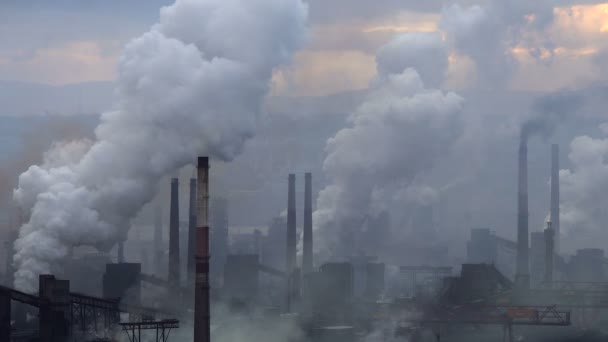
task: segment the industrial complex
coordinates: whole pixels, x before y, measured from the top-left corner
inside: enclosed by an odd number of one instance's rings
[[[608,342],[608,258],[606,251],[608,212],[608,73],[608,1],[470,0],[302,0],[2,1],[0,6],[0,342]]]
[[[296,228],[296,173],[288,176],[286,217],[274,218],[264,233],[257,230],[249,236],[230,237],[226,199],[210,199],[209,158],[198,157],[197,177],[190,179],[187,229],[180,229],[178,178],[171,179],[168,244],[163,243],[161,222],[154,222],[154,257],[146,259],[152,266],[126,260],[123,243],[116,247],[116,256],[98,253],[71,258],[60,275],[40,274],[37,294],[13,289],[10,258],[0,288],[0,341],[188,341],[207,342],[230,327],[230,317],[239,317],[260,325],[287,324],[300,333],[288,339],[295,341],[364,341],[372,334],[380,341],[423,341],[532,340],[591,340],[588,334],[600,334],[608,305],[608,284],[605,273],[607,260],[602,249],[582,249],[569,256],[559,253],[559,216],[558,145],[553,145],[551,151],[551,214],[545,231],[529,233],[528,222],[527,141],[522,138],[519,148],[517,242],[497,236],[490,228],[472,228],[466,251],[467,261],[463,264],[413,264],[404,259],[399,265],[368,254],[345,255],[340,259],[320,260],[315,252],[313,231],[312,174],[304,173],[303,227]],[[10,254],[16,235],[3,245]],[[187,251],[180,253],[180,236],[184,237]],[[214,318],[215,307],[222,307],[224,311]],[[433,215],[422,207],[423,216]]]

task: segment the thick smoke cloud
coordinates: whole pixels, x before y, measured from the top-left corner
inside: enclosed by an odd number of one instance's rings
[[[578,136],[570,143],[570,152],[568,157],[571,163],[571,169],[560,170],[561,199],[562,198],[560,217],[563,237],[571,249],[587,247],[604,248],[603,242],[608,237],[605,224],[608,219],[608,214],[605,208],[605,195],[608,190],[608,138],[594,138],[587,136]]]
[[[515,1],[491,1],[485,6],[474,5],[470,7],[464,7],[458,4],[447,6],[442,10],[442,15],[440,26],[446,33],[447,40],[456,51],[471,58],[476,65],[477,77],[477,83],[479,87],[500,88],[506,87],[516,69],[517,62],[511,51],[515,47],[528,48],[531,56],[538,58],[545,52],[552,53],[553,45],[544,35],[538,33],[546,29],[553,21],[553,9],[554,3],[550,1],[535,1],[517,0]]]
[[[441,36],[438,32],[417,32],[401,35],[396,37],[387,44],[379,49],[376,58],[379,77],[383,78],[393,74],[398,74],[407,68],[412,68],[417,71],[424,81],[425,85],[439,88],[445,77],[448,65],[447,52]]]
[[[159,23],[127,45],[120,61],[116,110],[104,114],[96,131],[96,139],[89,147],[79,143],[56,146],[47,155],[46,163],[32,166],[21,175],[14,197],[30,218],[21,228],[14,261],[17,267],[15,286],[28,291],[35,290],[38,273],[48,272],[66,256],[69,248],[74,245],[93,245],[105,251],[126,236],[131,219],[153,196],[159,178],[193,161],[197,155],[207,154],[216,159],[230,160],[240,153],[246,141],[254,135],[256,122],[275,67],[287,62],[304,36],[307,7],[299,0],[262,0],[253,2],[244,0],[179,0],[173,5],[162,9]]]
[[[549,138],[559,123],[563,123],[579,110],[583,106],[584,100],[580,95],[567,92],[558,92],[543,96],[536,100],[532,106],[533,115],[522,124],[521,133],[520,138],[525,141],[532,136],[536,135],[544,139]]]
[[[326,144],[327,156],[322,166],[330,184],[319,193],[314,220],[317,229],[321,235],[319,241],[336,256],[353,255],[361,246],[353,239],[362,228],[364,222],[390,206],[391,198],[405,194],[407,188],[415,183],[417,176],[431,168],[438,157],[446,151],[458,135],[459,114],[463,105],[463,99],[454,93],[445,93],[439,90],[425,87],[423,80],[416,70],[409,68],[387,75],[373,84],[366,99],[349,117],[349,126],[338,131]],[[395,49],[399,43],[407,44],[418,37],[400,37],[381,50]],[[378,70],[390,70],[391,66],[383,65],[384,58],[378,58]],[[407,56],[420,56],[419,52],[413,51]],[[406,47],[399,46],[397,51],[405,51]],[[414,45],[411,49],[417,49],[420,45]],[[444,63],[435,66],[440,69]]]

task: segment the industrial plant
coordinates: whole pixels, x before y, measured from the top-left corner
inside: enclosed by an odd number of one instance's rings
[[[280,0],[0,1],[0,338],[0,342],[580,342],[608,341],[608,229],[608,122],[606,115],[608,84],[608,1],[477,0],[424,1]]]
[[[462,264],[412,264],[406,259],[397,264],[387,262],[374,255],[361,254],[321,261],[315,253],[313,229],[312,174],[304,173],[303,211],[296,207],[296,174],[288,174],[286,192],[287,216],[273,219],[265,234],[257,230],[246,239],[230,240],[226,199],[212,199],[213,185],[209,183],[209,158],[198,157],[196,177],[189,180],[189,209],[186,229],[180,229],[179,200],[179,179],[171,179],[167,245],[163,245],[160,217],[155,215],[153,258],[145,259],[152,265],[126,260],[124,242],[115,247],[116,256],[102,253],[71,257],[61,275],[40,274],[37,294],[13,289],[11,271],[4,275],[0,290],[2,341],[162,341],[177,340],[211,341],[225,329],[234,329],[228,322],[236,317],[270,329],[275,325],[286,325],[300,333],[286,337],[290,341],[363,341],[374,333],[380,341],[498,340],[516,341],[519,335],[534,340],[556,340],[564,336],[599,333],[608,301],[608,284],[605,273],[606,258],[602,249],[582,249],[570,256],[559,253],[559,155],[556,143],[551,148],[550,218],[544,231],[528,233],[527,141],[523,137],[519,146],[517,241],[500,238],[488,228],[473,228],[466,247],[467,262]],[[303,216],[303,225],[300,230],[295,223],[299,211]],[[187,252],[180,254],[180,239],[186,239]],[[214,307],[222,307],[224,311],[214,318]],[[11,252],[14,239],[4,245]],[[221,262],[211,262],[216,256]]]

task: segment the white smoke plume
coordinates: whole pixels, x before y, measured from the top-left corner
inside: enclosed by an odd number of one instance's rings
[[[468,7],[464,7],[459,4],[453,4],[443,8],[440,26],[445,32],[448,43],[459,53],[471,58],[476,65],[477,77],[477,83],[479,87],[501,88],[506,87],[516,69],[517,62],[512,52],[512,48],[519,47],[527,49],[532,57],[539,58],[545,53],[552,54],[554,46],[548,37],[542,33],[553,21],[553,11],[554,3],[548,0],[530,1],[524,0],[502,1],[491,1],[484,6],[475,5]]]
[[[29,221],[21,227],[14,262],[17,268],[15,286],[30,292],[36,288],[38,274],[48,272],[66,256],[70,247],[76,245],[90,245],[106,250],[126,237],[130,221],[153,196],[156,185],[163,176],[194,161],[197,155],[205,154],[217,159],[230,160],[240,153],[245,142],[254,135],[263,100],[268,90],[274,67],[287,63],[305,35],[307,8],[300,0],[177,0],[175,4],[161,9],[159,22],[147,32],[127,45],[119,64],[116,110],[103,114],[94,142],[85,147],[80,143],[55,146],[47,155],[45,164],[32,166],[20,176],[18,189],[14,190],[14,198],[29,216]]]
[[[463,104],[463,98],[453,93],[445,93],[439,90],[425,87],[425,76],[431,78],[431,82],[437,83],[438,70],[448,64],[440,60],[434,69],[428,66],[429,61],[419,57],[442,50],[442,41],[432,35],[406,34],[381,49],[377,59],[379,76],[373,83],[366,100],[349,116],[349,126],[342,129],[328,140],[326,148],[327,156],[322,166],[330,184],[319,193],[313,221],[321,236],[319,241],[327,251],[339,256],[348,255],[357,252],[357,242],[353,240],[365,220],[390,204],[391,198],[403,193],[405,189],[413,184],[418,176],[431,168],[437,158],[445,152],[458,135],[459,117]],[[430,43],[409,45],[414,50],[403,54],[402,69],[394,72],[392,65],[385,65],[384,61],[391,63],[396,59],[383,57],[407,50],[410,42],[428,38]],[[414,68],[419,68],[424,72],[421,76]]]
[[[608,220],[608,213],[605,207],[605,195],[608,190],[608,138],[594,138],[587,136],[578,136],[571,142],[570,147],[569,159],[572,165],[571,169],[560,170],[561,203],[560,220],[560,225],[562,229],[563,239],[567,239],[569,247],[574,249],[586,247],[605,248],[603,243],[608,237],[605,224]]]

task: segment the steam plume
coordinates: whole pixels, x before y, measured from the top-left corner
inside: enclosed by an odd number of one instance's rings
[[[433,61],[417,58],[431,52],[443,50],[442,41],[431,36],[406,37],[398,38],[381,49],[377,61],[380,75],[371,87],[368,97],[349,118],[350,125],[342,129],[329,139],[326,147],[327,155],[323,167],[331,183],[319,193],[313,221],[322,237],[319,241],[326,244],[325,248],[343,256],[357,252],[349,248],[359,248],[356,241],[352,241],[369,215],[375,215],[387,205],[383,200],[389,199],[408,188],[422,172],[432,167],[437,158],[446,150],[458,135],[459,114],[464,100],[454,93],[444,93],[440,90],[426,88],[423,82],[425,76],[438,84],[437,74],[427,65],[422,69],[426,72],[421,75],[410,67],[418,67],[417,63]],[[409,45],[413,50],[405,54],[405,63],[399,71],[392,73],[393,67],[382,63],[395,60],[381,57],[392,54],[387,49],[408,50],[408,43],[421,37],[430,37],[429,43]],[[438,61],[436,71],[448,64],[444,61]]]
[[[104,113],[96,130],[96,140],[86,149],[76,149],[78,145],[54,147],[51,154],[59,158],[31,167],[21,175],[14,197],[30,218],[21,228],[14,261],[17,268],[15,286],[27,291],[34,291],[38,274],[51,271],[51,266],[61,262],[71,245],[93,245],[105,251],[126,236],[130,220],[153,197],[155,187],[161,177],[193,161],[197,155],[206,154],[221,160],[230,160],[240,153],[246,140],[254,135],[256,122],[275,67],[287,62],[303,37],[307,8],[300,0],[178,0],[175,4],[161,9],[159,22],[147,32],[127,45],[119,64],[116,111]],[[66,148],[72,148],[79,153],[67,153]]]

